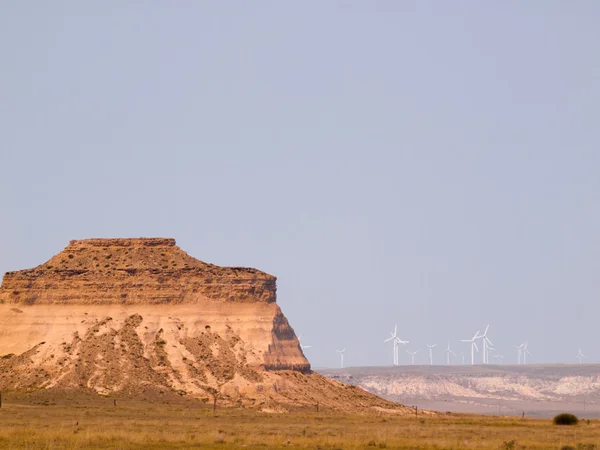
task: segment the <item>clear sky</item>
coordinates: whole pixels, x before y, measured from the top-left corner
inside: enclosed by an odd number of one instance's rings
[[[338,365],[336,350],[346,346],[347,365],[391,365],[391,346],[382,343],[396,322],[409,350],[421,349],[416,361],[426,362],[425,343],[451,344],[456,352],[469,350],[459,342],[491,323],[489,336],[509,362],[517,356],[511,346],[528,340],[533,362],[574,362],[578,347],[594,361],[600,361],[600,61],[600,1],[467,2],[389,1],[126,2],[80,1],[27,2],[7,0],[0,9],[0,272],[37,266],[77,238],[173,236],[190,255],[215,264],[253,266],[278,276],[278,301],[297,333],[313,347],[306,352],[314,366]],[[401,364],[411,357],[401,352]]]

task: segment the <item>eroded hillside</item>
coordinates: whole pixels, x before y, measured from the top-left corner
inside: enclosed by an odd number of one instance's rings
[[[116,393],[135,395],[150,391],[173,392],[206,400],[216,397],[229,404],[262,405],[274,404],[296,406],[320,404],[334,409],[378,409],[403,412],[405,408],[379,398],[359,388],[344,385],[311,372],[293,329],[276,302],[276,278],[256,269],[220,267],[194,259],[176,246],[173,239],[96,239],[73,241],[59,254],[34,269],[7,273],[0,288],[0,389],[26,390],[49,389],[86,389],[105,395]]]

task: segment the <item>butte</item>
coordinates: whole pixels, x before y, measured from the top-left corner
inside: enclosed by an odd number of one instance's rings
[[[313,407],[317,404],[333,410],[372,410],[409,413],[406,407],[379,398],[357,387],[345,385],[312,372],[293,329],[276,302],[276,277],[252,268],[216,266],[191,257],[177,246],[174,239],[157,238],[73,240],[63,251],[36,268],[6,273],[0,287],[0,389],[6,391],[69,391],[152,399],[159,395],[179,395],[208,402],[215,398],[223,405],[265,408]]]

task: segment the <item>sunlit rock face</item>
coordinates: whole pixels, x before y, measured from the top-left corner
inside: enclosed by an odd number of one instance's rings
[[[217,266],[195,259],[176,246],[175,240],[161,238],[93,239],[73,241],[61,252],[36,268],[6,273],[0,288],[0,389],[52,388],[89,388],[101,393],[142,390],[146,387],[156,387],[198,396],[219,392],[226,397],[258,398],[271,388],[273,371],[289,370],[310,377],[310,365],[301,350],[297,337],[276,302],[276,277],[255,269]]]

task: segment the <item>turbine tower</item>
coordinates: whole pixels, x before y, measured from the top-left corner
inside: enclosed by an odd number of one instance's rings
[[[514,346],[514,347],[517,351],[518,356],[518,360],[517,364],[521,364],[521,359],[523,352],[523,348],[524,344],[522,344],[518,346]]]
[[[390,332],[391,336],[391,337],[383,341],[385,342],[383,343],[393,340],[393,364],[394,366],[398,366],[399,362],[398,353],[398,345],[401,344],[406,344],[410,342],[408,341],[404,341],[398,338],[397,335],[397,325],[395,325],[394,332]]]
[[[527,348],[528,342],[525,342],[522,346],[523,364],[526,364],[526,359],[527,355],[531,355]]]
[[[341,360],[341,366],[340,366],[343,370],[344,366],[344,352],[347,350],[344,348],[341,350],[335,350],[340,354]]]
[[[415,363],[415,355],[420,351],[418,350],[417,350],[413,352],[407,351],[406,352],[411,355],[412,359],[412,365],[416,364]]]
[[[450,349],[450,341],[448,341],[448,345],[446,350],[443,351],[447,354],[446,355],[447,365],[450,365],[450,354],[451,354],[455,356],[457,355]],[[464,363],[464,354],[460,354],[463,356],[463,365]]]
[[[583,362],[583,358],[587,359],[587,355],[586,357],[582,352],[580,348],[578,350],[577,358],[579,362],[579,364],[582,364]]]
[[[463,342],[467,342],[471,343],[471,364],[474,365],[475,363],[475,355],[474,357],[475,350],[479,351],[479,350],[476,344],[475,340],[481,337],[480,335],[479,337],[479,329],[472,338],[468,340],[460,340]]]
[[[489,324],[488,324],[483,334],[478,337],[483,338],[483,353],[482,358],[483,364],[489,364],[489,351],[491,347],[489,346],[493,346],[493,344],[489,338],[487,337],[487,333],[489,328]]]
[[[429,349],[429,355],[430,365],[433,365],[433,352],[432,354],[433,348],[437,346],[437,344],[431,344],[433,345],[427,344],[426,345]]]

